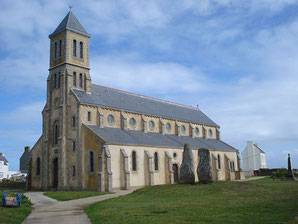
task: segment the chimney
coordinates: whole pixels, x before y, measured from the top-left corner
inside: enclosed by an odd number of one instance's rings
[[[0,153],[0,156],[4,156],[4,153]]]
[[[28,146],[25,147],[25,152],[29,152],[30,151],[30,147]]]

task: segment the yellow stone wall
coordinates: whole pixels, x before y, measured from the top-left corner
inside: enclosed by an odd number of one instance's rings
[[[50,45],[51,43],[50,52],[50,68],[55,67],[65,62],[65,47],[66,41],[65,43],[66,37],[66,31],[63,32],[51,38],[51,40]],[[54,45],[55,41],[58,41],[57,45],[59,42],[60,38],[62,41],[62,56],[58,60],[54,60],[54,49],[55,51]],[[58,55],[58,50],[57,53]]]
[[[38,188],[36,189],[42,188],[42,160],[43,162],[42,153],[42,143],[43,137],[41,137],[34,146],[31,151],[31,187],[34,188]],[[38,157],[40,158],[40,175],[36,175],[37,169],[36,164],[38,163],[36,162]]]

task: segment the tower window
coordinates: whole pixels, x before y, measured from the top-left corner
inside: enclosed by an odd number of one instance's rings
[[[57,57],[57,42],[55,42],[54,45],[54,59],[58,58]]]
[[[61,73],[59,72],[57,79],[57,88],[60,88],[60,77]]]
[[[80,57],[82,60],[83,56],[83,43],[84,42],[80,41]]]
[[[60,38],[59,43],[59,59],[62,55],[62,41]]]
[[[76,149],[76,143],[73,139],[72,144],[72,150],[75,151]]]
[[[86,75],[84,75],[84,90],[86,90],[87,86],[86,79]]]
[[[77,57],[77,42],[74,38],[73,43],[73,57]]]
[[[82,81],[83,78],[82,73],[80,73],[79,78],[79,84],[80,88],[82,88],[83,80]]]
[[[217,160],[218,164],[218,169],[221,169],[221,160],[219,159],[221,159],[219,154],[218,154],[217,158],[218,162]]]
[[[90,160],[90,172],[94,172],[94,155],[93,151],[91,151],[89,152]]]
[[[56,89],[57,85],[57,75],[55,72],[54,77],[53,84],[53,88]]]
[[[155,171],[158,171],[159,169],[158,158],[158,154],[156,151],[154,154],[154,159]]]
[[[74,178],[76,174],[76,170],[74,165],[72,171],[72,175]]]
[[[132,153],[132,171],[136,171],[137,169],[136,153],[134,150]]]
[[[91,112],[89,110],[87,114],[88,120],[89,121],[91,121]]]
[[[36,175],[40,175],[40,158],[38,157],[36,161]]]
[[[72,116],[72,119],[71,126],[74,127],[76,126],[76,117],[74,116]]]
[[[73,86],[76,86],[76,81],[77,83],[76,78],[76,72],[73,72]]]
[[[59,132],[59,123],[57,120],[54,124],[53,137],[53,144],[58,144]]]

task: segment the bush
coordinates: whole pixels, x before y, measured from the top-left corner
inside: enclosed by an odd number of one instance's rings
[[[273,173],[271,176],[273,179],[282,179],[286,177],[287,173],[287,171],[282,170],[278,170],[280,171],[274,172]]]

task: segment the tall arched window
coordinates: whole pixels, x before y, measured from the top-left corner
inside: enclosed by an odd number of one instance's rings
[[[132,170],[135,171],[137,170],[137,164],[136,157],[136,153],[134,150],[132,153]]]
[[[54,122],[53,133],[53,144],[58,144],[59,132],[59,122],[57,121]]]
[[[40,175],[40,158],[38,157],[36,161],[36,175]]]
[[[90,172],[94,172],[94,155],[93,151],[91,151],[89,152],[90,162]]]
[[[54,59],[58,58],[57,57],[57,42],[55,42],[54,45]]]
[[[82,60],[83,56],[83,43],[84,42],[80,41],[80,57]]]
[[[53,88],[56,89],[57,85],[57,75],[55,72],[53,82]]]
[[[159,169],[158,158],[158,154],[156,151],[154,154],[154,161],[155,167],[155,171],[158,171]]]
[[[80,73],[79,78],[79,87],[82,88],[83,86],[82,87],[83,83],[83,78],[82,73]]]
[[[62,41],[60,38],[59,43],[59,59],[62,55]]]
[[[86,75],[84,75],[84,90],[86,90],[87,86],[86,79]]]
[[[218,162],[217,160],[218,164],[218,169],[221,169],[221,159],[219,154],[218,154],[217,158]]]
[[[73,72],[73,86],[76,86],[76,72]]]
[[[76,57],[77,55],[77,42],[74,38],[73,43],[73,57]]]

